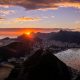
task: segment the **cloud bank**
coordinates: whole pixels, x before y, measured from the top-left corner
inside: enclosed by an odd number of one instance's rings
[[[13,5],[12,6],[14,5],[15,6],[21,6],[29,10],[42,9],[55,9],[61,7],[71,7],[80,8],[80,0],[0,0],[0,6],[4,6],[3,5],[6,7]]]
[[[14,14],[17,13],[13,10],[0,10],[0,15],[5,16],[10,14]]]

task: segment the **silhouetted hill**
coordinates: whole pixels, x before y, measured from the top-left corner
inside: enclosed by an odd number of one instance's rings
[[[0,39],[0,43],[2,43],[0,46],[5,46],[11,43],[15,42],[15,38],[12,38],[6,37],[2,39]]]
[[[2,47],[0,47],[0,56],[2,59],[6,59],[14,57],[16,58],[30,54],[28,53],[29,51],[29,46],[27,44],[27,47],[24,43],[18,42],[14,42],[10,44]]]
[[[40,37],[35,36],[34,38],[34,42],[42,42],[42,39],[38,38]]]
[[[37,33],[31,33],[30,36],[28,36],[25,34],[22,35],[18,37],[17,41],[19,41],[25,43],[26,47],[28,44],[28,46],[31,50],[32,48],[35,44],[36,43],[41,43],[43,41],[40,37],[35,34]]]
[[[8,55],[13,52],[3,47],[0,47],[0,62],[4,61],[8,61],[6,60],[12,56]]]
[[[18,56],[23,56],[24,55],[27,54],[28,48],[29,46],[27,45],[27,48],[25,44],[20,42],[14,42],[6,46],[5,46],[6,49],[10,50],[16,54],[12,54],[14,56],[16,55],[18,57]],[[11,53],[10,54],[11,54]]]
[[[19,42],[22,42],[26,44],[27,45],[25,46],[30,45],[31,48],[34,43],[35,45],[35,42],[41,42],[42,41],[41,37],[40,39],[39,36],[38,36],[34,33],[29,34],[33,37],[31,39],[28,35],[24,34],[23,34],[19,36],[18,36],[16,40]]]
[[[54,35],[55,35],[56,32],[47,33],[43,33],[40,32],[36,33],[36,36],[40,38],[41,39],[46,40],[50,38]]]
[[[27,41],[27,44],[30,40],[26,34],[21,34],[23,35],[18,36],[16,40],[21,42],[25,42],[26,43]]]
[[[64,31],[60,30],[62,31],[57,32],[55,35],[51,36],[50,40],[53,40],[65,42],[76,43],[80,43],[80,32],[76,32],[68,31]]]
[[[10,75],[7,79],[8,80],[71,80],[71,75],[70,71],[69,71],[67,66],[61,61],[56,57],[53,55],[52,54],[52,53],[47,50],[48,51],[38,50],[37,53],[36,51],[34,55],[33,55],[24,62],[21,68],[20,69],[20,65],[18,69],[18,67],[15,67],[15,70],[14,68]]]
[[[5,40],[9,40],[11,38],[7,37],[6,37],[0,40],[3,40],[1,41]]]
[[[35,37],[31,39],[32,38],[30,38],[25,34],[23,34],[14,39],[15,41],[8,44],[4,46],[0,47],[0,58],[1,56],[4,60],[6,58],[7,59],[13,57],[18,57],[16,58],[21,57],[27,55],[29,55],[32,48],[33,44],[35,44],[35,42],[39,42],[43,41],[39,38],[35,36]],[[9,38],[6,38],[2,39],[2,41],[7,40],[12,40]],[[7,56],[6,57],[6,55],[7,55]]]

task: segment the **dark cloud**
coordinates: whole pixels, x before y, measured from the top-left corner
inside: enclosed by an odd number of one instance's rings
[[[80,0],[0,0],[0,4],[3,5],[3,4],[12,5],[18,5],[26,8],[27,9],[45,9],[48,8],[46,9],[52,8],[52,9],[60,7],[64,6],[62,7],[73,7],[80,8]]]

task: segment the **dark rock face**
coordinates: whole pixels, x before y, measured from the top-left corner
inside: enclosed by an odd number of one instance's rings
[[[29,46],[27,44],[28,47],[25,47],[25,44],[20,42],[14,42],[10,44],[2,47],[0,47],[0,59],[4,60],[12,57],[16,57],[16,58],[29,54],[28,51],[29,53],[29,47],[28,49]]]
[[[79,73],[77,78],[74,80],[80,80],[80,73]]]
[[[80,75],[79,77],[75,80],[80,80]]]
[[[44,52],[43,50],[39,50],[27,60],[24,62],[22,69],[19,70],[19,71],[15,69],[13,70],[11,74],[7,79],[8,80],[71,80],[71,75],[69,71],[67,66],[61,61],[56,57],[49,52],[50,51],[46,51]],[[15,75],[16,73],[16,77]]]
[[[11,53],[11,51],[7,49],[3,48],[5,47],[0,47],[0,62],[4,61],[8,61],[6,60],[10,57],[9,53]]]

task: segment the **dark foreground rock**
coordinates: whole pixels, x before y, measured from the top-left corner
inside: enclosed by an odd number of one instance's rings
[[[79,74],[78,74],[76,79],[74,80],[80,80],[80,71]]]
[[[6,80],[71,80],[71,75],[70,71],[69,71],[67,66],[55,56],[53,55],[48,51],[38,50],[36,53],[29,58],[27,58],[29,59],[25,61],[23,65],[18,67],[18,66],[14,68],[10,75]]]

